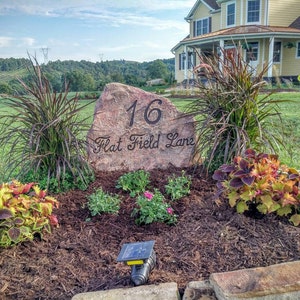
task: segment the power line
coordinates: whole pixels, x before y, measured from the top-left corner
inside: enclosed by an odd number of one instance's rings
[[[44,63],[45,65],[48,61],[48,51],[51,50],[47,47],[43,47],[39,49],[42,51],[44,58]]]

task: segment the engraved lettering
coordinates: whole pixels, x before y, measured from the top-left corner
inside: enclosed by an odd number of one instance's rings
[[[194,138],[192,137],[182,138],[178,138],[179,134],[176,132],[172,133],[168,133],[167,135],[167,139],[170,141],[167,145],[166,143],[166,148],[176,147],[180,147],[189,146],[195,145]]]
[[[122,141],[121,136],[118,141],[114,144],[111,143],[110,136],[103,136],[95,139],[95,144],[96,144],[93,150],[94,153],[100,153],[101,151],[106,153],[109,152],[118,152],[122,151],[121,145]]]
[[[129,138],[129,139],[131,142],[132,143],[127,146],[127,149],[131,151],[137,149],[137,150],[146,149],[154,149],[159,147],[160,133],[157,137],[157,139],[156,140],[154,135],[150,135],[148,139],[145,138],[145,134],[132,134]]]

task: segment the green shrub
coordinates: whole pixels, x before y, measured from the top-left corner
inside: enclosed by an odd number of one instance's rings
[[[133,197],[145,191],[147,186],[150,182],[150,173],[144,170],[139,170],[135,171],[129,172],[119,177],[116,187],[120,188],[124,191],[126,191],[130,192],[130,196]]]
[[[32,240],[36,234],[42,235],[43,232],[51,232],[51,225],[58,226],[58,221],[56,216],[52,214],[53,207],[58,207],[58,201],[54,198],[46,195],[45,191],[40,189],[39,186],[34,183],[23,184],[17,181],[11,181],[13,182],[0,184],[0,247],[9,247],[24,241]]]
[[[177,217],[174,212],[170,205],[166,202],[164,197],[158,189],[155,189],[154,193],[146,192],[142,195],[138,195],[136,202],[137,207],[133,209],[132,215],[135,219],[136,224],[140,225],[145,224],[149,224],[155,222],[160,222],[165,223],[171,225],[177,223]]]
[[[180,176],[176,176],[174,175],[168,178],[168,182],[166,186],[165,185],[166,192],[171,198],[172,201],[177,200],[189,194],[190,193],[191,177],[186,175],[184,171],[182,171],[182,175]]]
[[[88,196],[88,201],[87,205],[90,211],[92,216],[94,216],[98,214],[106,213],[117,214],[120,208],[120,201],[119,196],[106,193],[100,188],[99,188],[92,194]]]
[[[229,201],[230,207],[236,207],[237,213],[243,213],[253,207],[258,210],[261,214],[274,213],[280,216],[290,216],[290,221],[297,227],[300,223],[300,176],[298,171],[281,164],[277,156],[264,153],[257,154],[253,149],[246,149],[244,156],[236,156],[232,164],[224,164],[219,169],[214,172],[213,179],[217,180],[218,195],[224,195]]]
[[[188,104],[186,113],[195,117],[196,121],[196,129],[198,137],[195,156],[199,157],[208,171],[215,171],[221,164],[231,162],[234,157],[241,154],[248,148],[252,148],[260,151],[267,150],[273,152],[277,149],[278,143],[282,143],[282,138],[276,133],[275,135],[271,129],[275,127],[281,127],[282,123],[280,117],[280,112],[277,105],[280,101],[272,100],[269,93],[263,96],[259,95],[261,88],[267,83],[263,80],[268,67],[268,65],[260,71],[255,70],[247,63],[243,59],[241,49],[237,48],[234,55],[230,52],[222,51],[220,56],[215,56],[211,58],[200,56],[200,61],[206,61],[207,63],[200,64],[197,68],[204,70],[203,76],[206,81],[197,83],[200,93],[200,98]]]
[[[31,76],[28,84],[20,80],[20,83],[26,91],[27,95],[21,96],[6,100],[6,104],[10,109],[8,113],[3,113],[0,120],[0,143],[8,152],[6,159],[7,177],[8,179],[17,172],[17,177],[22,179],[29,173],[34,173],[38,179],[46,174],[47,182],[47,188],[50,184],[51,178],[55,178],[58,186],[62,185],[66,178],[70,174],[73,182],[72,186],[84,183],[86,186],[91,178],[92,171],[86,159],[86,141],[80,138],[82,132],[86,132],[88,125],[84,120],[80,119],[78,114],[86,105],[79,107],[77,96],[68,99],[68,84],[64,93],[55,94],[48,80],[35,60],[31,62],[31,66],[28,70]]]

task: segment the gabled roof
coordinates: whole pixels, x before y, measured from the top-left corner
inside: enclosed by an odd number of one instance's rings
[[[300,29],[300,15],[298,18],[289,25],[289,27],[293,28]]]
[[[194,13],[200,4],[202,3],[208,7],[211,11],[214,11],[220,9],[220,6],[218,5],[216,0],[197,0],[193,7],[185,19],[186,20],[187,20],[191,19]]]

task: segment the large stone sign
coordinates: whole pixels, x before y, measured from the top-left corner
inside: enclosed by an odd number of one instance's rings
[[[171,164],[177,167],[184,167],[190,165],[195,145],[195,135],[193,118],[189,117],[179,117],[182,115],[171,102],[170,100],[152,93],[149,93],[137,88],[118,83],[109,83],[105,88],[101,96],[96,103],[93,123],[87,135],[89,160],[96,170],[125,170],[129,171],[141,169],[149,170],[156,168],[166,169]]]

